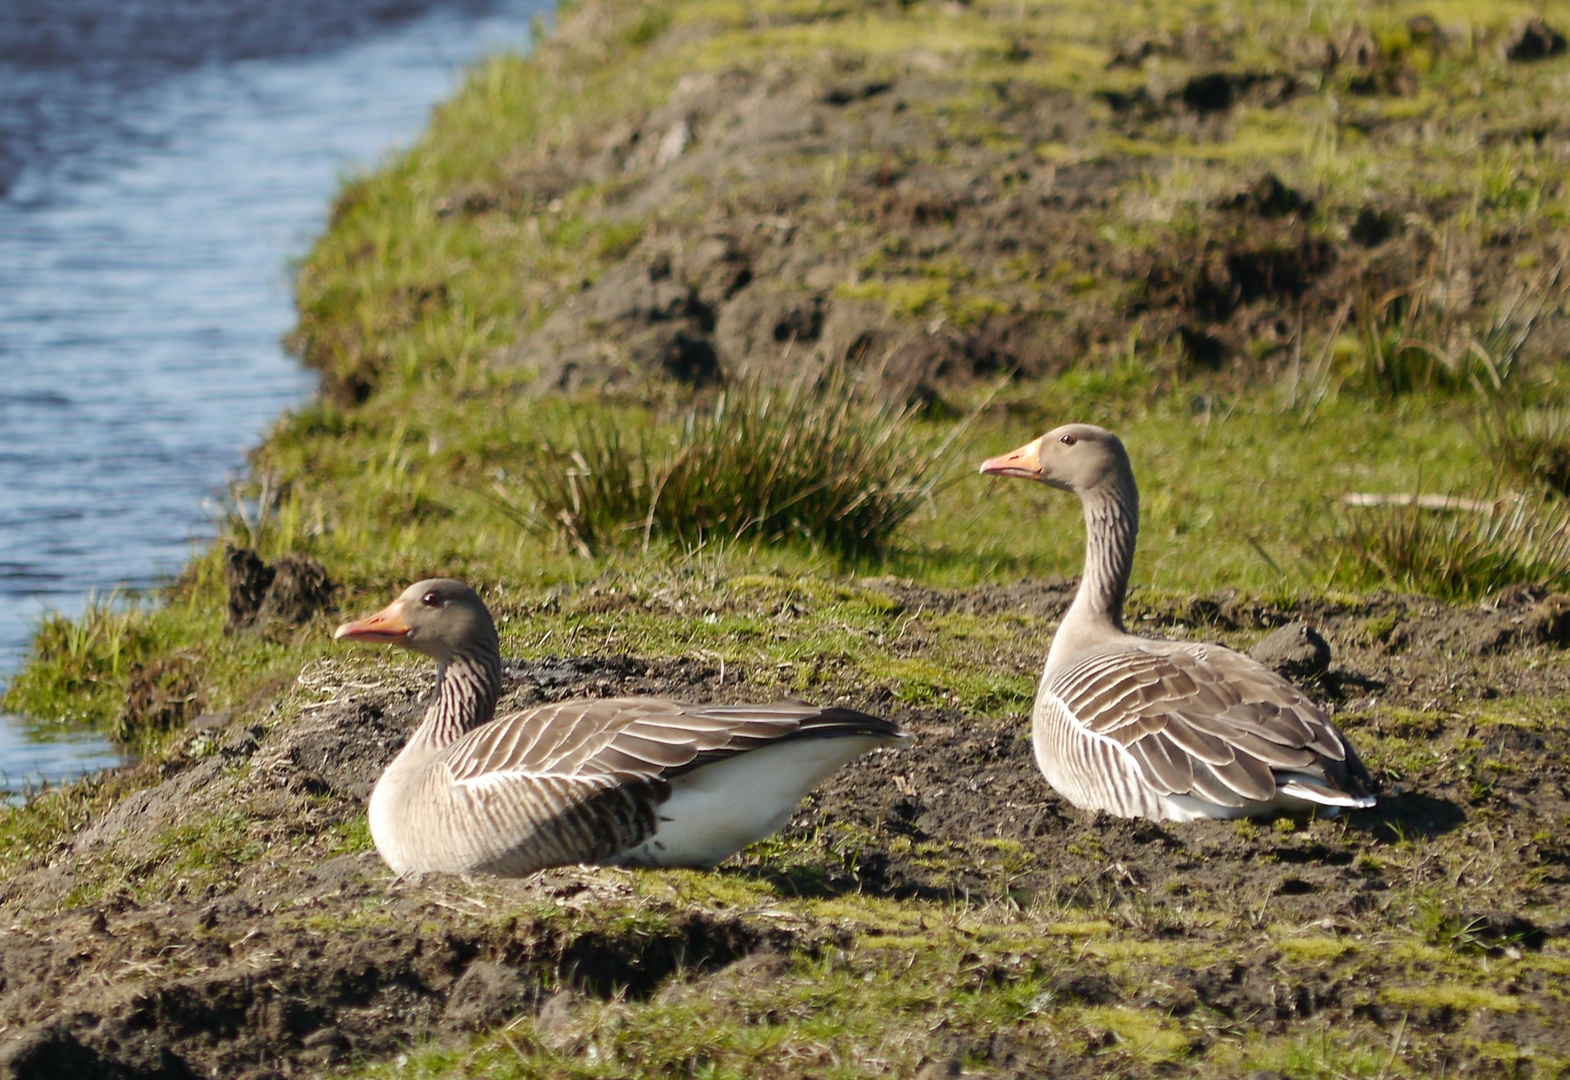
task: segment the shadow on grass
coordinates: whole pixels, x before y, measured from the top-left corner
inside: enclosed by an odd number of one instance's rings
[[[1384,681],[1341,669],[1335,669],[1327,673],[1321,678],[1320,683],[1327,695],[1339,701],[1344,701],[1355,697],[1376,696],[1387,687]]]
[[[1349,827],[1363,832],[1382,842],[1397,842],[1419,838],[1430,839],[1453,831],[1465,821],[1466,815],[1462,807],[1452,801],[1419,792],[1408,791],[1381,795],[1378,804],[1370,809],[1351,812],[1348,817]]]

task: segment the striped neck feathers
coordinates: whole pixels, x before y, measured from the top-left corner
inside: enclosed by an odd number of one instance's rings
[[[490,720],[494,714],[501,689],[501,659],[498,648],[493,642],[469,646],[438,669],[436,693],[409,744],[419,743],[434,749],[445,747],[469,731]]]
[[[1126,467],[1118,482],[1081,494],[1086,531],[1086,555],[1083,576],[1074,600],[1055,637],[1052,653],[1058,653],[1060,644],[1071,650],[1080,641],[1124,633],[1123,609],[1135,551],[1139,521],[1138,491],[1130,471]]]

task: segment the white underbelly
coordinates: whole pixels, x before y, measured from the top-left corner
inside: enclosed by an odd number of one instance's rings
[[[373,788],[367,809],[368,824],[374,845],[383,859],[395,873],[402,874],[411,869],[396,839],[400,834],[400,825],[393,783],[389,782],[386,772]]]
[[[777,831],[787,822],[804,796],[839,767],[887,741],[873,736],[794,739],[721,760],[671,780],[671,795],[657,808],[658,821],[655,833],[642,843],[604,862],[608,863],[654,866],[713,866],[740,849]]]

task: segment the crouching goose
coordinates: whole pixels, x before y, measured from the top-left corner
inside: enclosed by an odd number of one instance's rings
[[[438,661],[437,691],[416,731],[376,783],[369,802],[369,825],[377,850],[396,873],[435,871],[521,876],[549,866],[577,863],[710,866],[783,826],[806,793],[841,765],[876,747],[908,744],[908,738],[890,722],[844,708],[821,708],[790,700],[767,705],[698,706],[657,698],[574,699],[492,718],[502,687],[500,646],[491,616],[477,593],[458,581],[433,578],[413,585],[383,611],[337,628],[336,639],[397,644]]]
[[[1037,763],[1051,786],[1077,807],[1125,816],[1177,821],[1262,816],[1276,812],[1373,806],[1369,774],[1353,748],[1321,708],[1284,679],[1248,657],[1217,645],[1141,638],[1124,632],[1122,613],[1138,532],[1138,492],[1125,448],[1115,434],[1093,425],[1063,425],[1012,452],[982,463],[981,473],[1035,479],[1081,497],[1088,540],[1084,572],[1074,599],[1051,644],[1033,712],[1033,745]]]

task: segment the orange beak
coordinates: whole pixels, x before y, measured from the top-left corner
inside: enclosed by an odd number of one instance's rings
[[[1006,454],[986,460],[980,467],[980,472],[989,475],[1019,477],[1040,480],[1042,472],[1039,456],[1041,439],[1037,439]]]
[[[343,624],[335,630],[334,638],[377,643],[399,643],[408,635],[410,628],[404,623],[402,602],[395,601],[383,610],[360,620]]]

